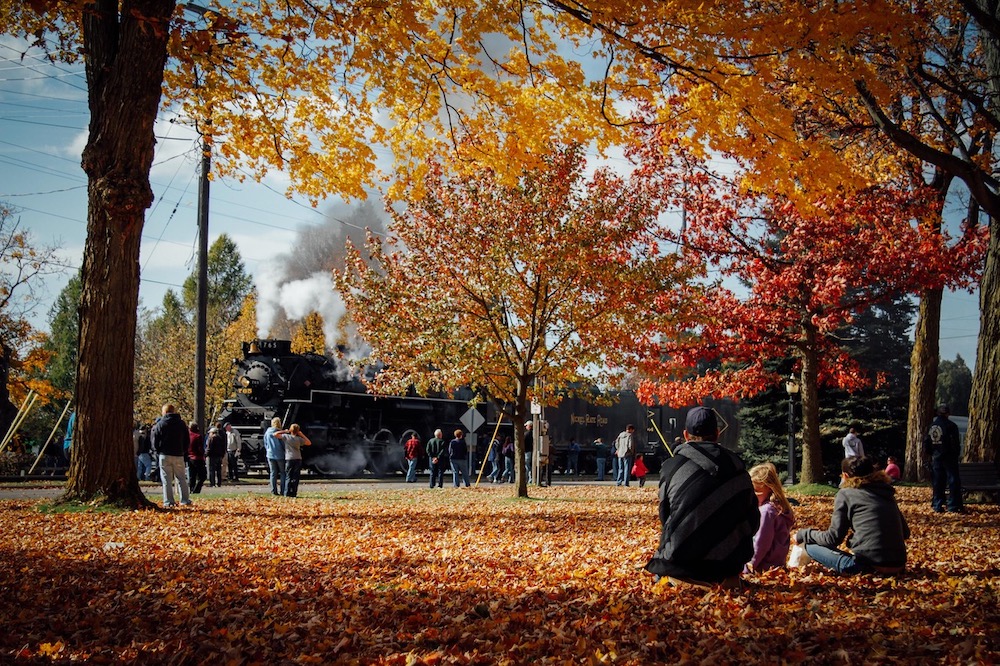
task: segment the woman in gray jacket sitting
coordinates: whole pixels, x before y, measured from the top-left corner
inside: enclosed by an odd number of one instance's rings
[[[826,567],[843,574],[871,573],[890,574],[900,573],[905,567],[907,555],[905,541],[910,535],[908,525],[895,500],[895,491],[884,471],[876,470],[873,460],[864,456],[847,458],[842,463],[843,483],[835,498],[833,514],[829,529],[825,531],[807,528],[799,530],[795,537],[795,542],[803,545],[810,557]],[[854,530],[847,544],[851,553],[838,549],[850,530]]]

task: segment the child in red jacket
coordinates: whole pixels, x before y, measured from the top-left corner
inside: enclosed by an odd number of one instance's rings
[[[644,486],[645,480],[648,470],[643,459],[643,454],[637,454],[631,471],[632,475],[638,479],[640,488]]]

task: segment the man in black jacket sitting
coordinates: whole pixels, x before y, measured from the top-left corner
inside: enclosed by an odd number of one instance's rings
[[[666,576],[675,584],[738,586],[740,573],[753,554],[753,537],[759,525],[759,510],[751,479],[738,455],[717,444],[718,428],[715,412],[704,407],[695,407],[688,412],[684,433],[685,441],[662,466],[659,484],[659,515],[662,527],[659,548],[646,567],[657,579]]]

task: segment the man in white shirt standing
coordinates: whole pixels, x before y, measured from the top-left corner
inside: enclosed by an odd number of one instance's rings
[[[229,481],[238,482],[238,462],[241,451],[242,445],[241,437],[238,431],[234,430],[230,424],[226,423],[225,427],[227,442],[227,455],[228,469],[227,478]]]
[[[843,438],[844,458],[859,457],[864,457],[864,449],[863,444],[857,433],[860,426],[855,422],[850,425],[848,434]]]

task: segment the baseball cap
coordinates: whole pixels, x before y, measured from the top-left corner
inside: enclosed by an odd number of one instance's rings
[[[702,437],[713,437],[717,435],[718,429],[718,423],[714,412],[708,408],[699,406],[695,407],[688,411],[685,424],[685,430],[691,435]]]

